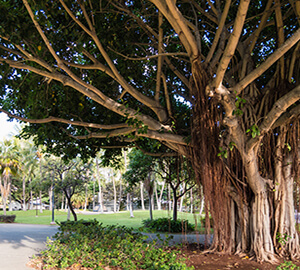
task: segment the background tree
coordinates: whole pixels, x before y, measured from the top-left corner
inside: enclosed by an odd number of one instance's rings
[[[0,185],[1,191],[1,195],[3,206],[3,210],[5,216],[6,212],[7,200],[10,194],[11,190],[11,176],[17,174],[19,168],[19,164],[15,145],[10,141],[6,140],[5,140],[1,143],[0,148],[0,154],[1,152],[0,161],[0,165],[1,181]]]
[[[156,173],[160,173],[161,177],[168,183],[172,191],[173,199],[173,220],[177,221],[178,203],[179,199],[182,200],[183,196],[195,186],[194,180],[195,180],[194,176],[190,170],[189,166],[188,161],[183,158],[184,157],[168,157],[160,160],[159,165],[160,170]]]
[[[33,179],[35,173],[37,173],[38,168],[37,163],[38,165],[38,159],[39,157],[37,151],[37,147],[34,145],[32,140],[20,140],[16,139],[15,142],[16,142],[16,146],[18,149],[19,155],[20,171],[19,175],[22,179],[22,198],[23,210],[26,211],[27,209],[26,205],[29,200],[30,196],[28,191],[28,193],[26,193],[26,184],[30,183]],[[41,179],[41,177],[38,178]]]
[[[50,152],[72,159],[80,152],[82,156],[94,155],[102,147],[113,149],[134,144],[153,153],[163,145],[190,158],[193,162],[197,181],[203,184],[206,202],[206,214],[210,211],[214,220],[214,240],[211,249],[224,252],[250,252],[259,260],[276,261],[276,255],[289,255],[293,258],[299,256],[299,241],[294,229],[293,209],[282,197],[292,198],[287,184],[298,178],[299,118],[299,38],[299,0],[283,1],[279,0],[257,1],[242,0],[190,1],[151,0],[147,1],[43,1],[1,1],[0,10],[2,15],[0,20],[1,110],[11,116],[32,124],[24,129],[26,134],[37,134],[35,141],[39,144],[46,144]],[[277,232],[285,232],[291,236],[284,250],[276,239]],[[282,173],[288,159],[292,160],[291,173]],[[107,151],[107,155],[113,157],[119,151]],[[291,157],[288,158],[288,144],[291,148]],[[277,192],[272,191],[278,182]]]
[[[48,187],[53,186],[56,192],[63,191],[68,203],[68,206],[73,216],[75,221],[77,221],[77,216],[74,209],[72,202],[72,197],[76,192],[80,192],[80,190],[84,190],[84,184],[88,181],[86,173],[88,169],[88,165],[84,163],[79,160],[73,160],[66,164],[63,160],[57,158],[49,162],[46,167],[47,169]]]
[[[152,175],[153,173],[153,168],[155,164],[155,159],[150,156],[144,155],[141,150],[136,149],[132,149],[128,155],[129,161],[128,170],[122,175],[129,184],[129,189],[141,182],[143,182],[149,198],[149,204],[150,218],[152,221],[153,217],[152,211],[153,207],[152,197],[154,188],[154,183]]]

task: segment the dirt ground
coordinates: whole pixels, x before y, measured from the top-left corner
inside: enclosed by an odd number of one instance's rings
[[[284,263],[284,259],[281,259],[279,264],[276,265],[272,265],[269,263],[259,263],[255,261],[251,260],[246,256],[241,257],[233,255],[226,255],[205,253],[200,249],[196,247],[188,246],[190,247],[185,247],[182,251],[182,255],[187,259],[186,264],[189,266],[194,266],[195,269],[208,270],[242,269],[245,270],[275,270],[280,263]],[[300,262],[298,261],[293,263],[300,267]],[[285,268],[288,269],[293,269],[291,268]]]

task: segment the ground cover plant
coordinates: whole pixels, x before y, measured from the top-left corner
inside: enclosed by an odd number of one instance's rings
[[[174,270],[195,269],[185,265],[183,257],[179,258],[180,250],[168,248],[166,244],[157,247],[156,242],[148,243],[144,242],[146,237],[139,233],[135,232],[131,229],[124,226],[104,226],[96,220],[90,221],[89,222],[80,220],[76,222],[72,221],[65,222],[60,224],[59,232],[54,237],[54,241],[48,240],[47,245],[47,249],[41,253],[41,259],[43,264],[46,269],[65,269],[69,267],[73,269],[77,267],[84,267],[88,269],[105,269],[106,266],[116,267],[117,266],[121,269],[166,269]]]

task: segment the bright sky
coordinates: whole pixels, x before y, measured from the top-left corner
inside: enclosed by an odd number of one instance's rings
[[[17,127],[19,127],[19,125],[16,120],[13,120],[13,122],[7,122],[8,118],[4,113],[0,113],[0,141],[3,141],[4,138],[9,139],[9,138],[11,134],[16,135],[17,133]]]

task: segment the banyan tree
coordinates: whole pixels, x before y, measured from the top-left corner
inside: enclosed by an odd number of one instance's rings
[[[79,1],[65,0],[50,1],[16,0],[0,2],[0,61],[1,111],[12,117],[31,124],[24,129],[24,136],[36,133],[35,142],[46,145],[49,151],[70,158],[79,154],[88,156],[93,155],[101,148],[107,148],[106,154],[113,159],[118,147],[136,146],[158,156],[164,147],[168,148],[168,155],[179,153],[192,161],[198,183],[202,183],[206,201],[206,213],[214,219],[214,237],[210,250],[251,255],[260,261],[275,261],[278,256],[299,257],[299,239],[295,228],[294,205],[294,195],[299,181],[299,138],[300,88],[299,81],[300,29],[300,2],[295,0],[269,0],[263,1],[237,0],[146,0],[142,1],[116,0],[83,0]]]

